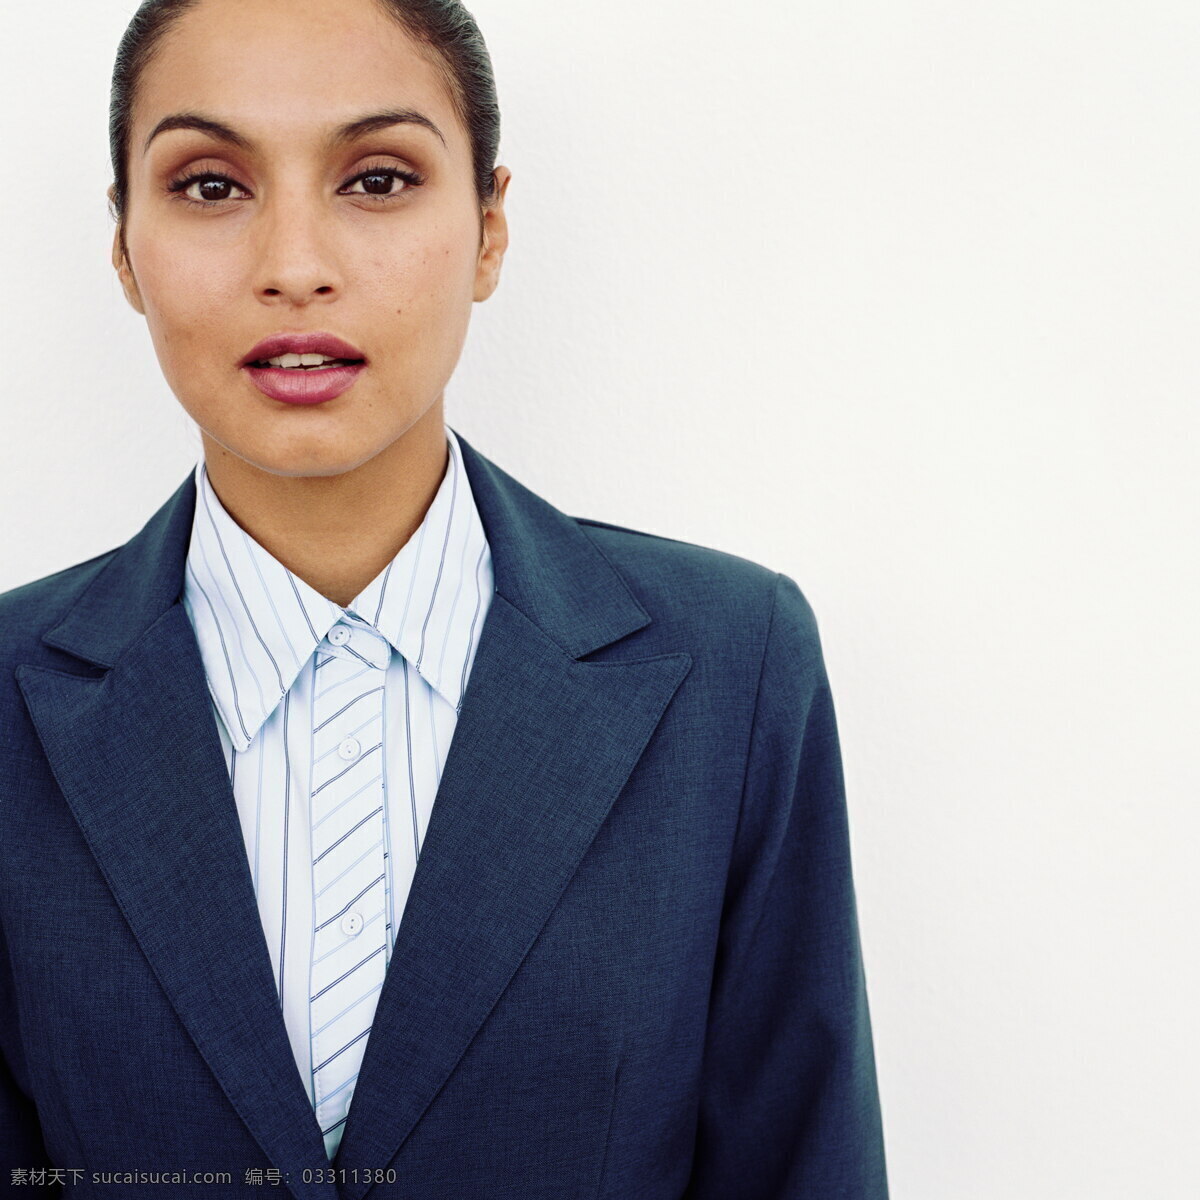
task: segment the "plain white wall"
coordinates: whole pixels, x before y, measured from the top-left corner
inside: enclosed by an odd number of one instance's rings
[[[500,84],[513,241],[499,294],[478,309],[446,414],[482,451],[565,510],[726,549],[792,575],[816,608],[838,707],[894,1200],[1195,1200],[1200,1119],[1197,997],[1200,609],[1197,382],[1200,12],[1192,0],[770,3],[475,0]],[[142,320],[124,305],[108,259],[106,104],[112,55],[135,0],[50,0],[7,7],[1,80],[6,172],[0,223],[5,281],[1,590],[100,553],[131,537],[195,463],[200,441],[160,375]]]

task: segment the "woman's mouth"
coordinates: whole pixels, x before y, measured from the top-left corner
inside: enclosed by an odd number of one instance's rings
[[[365,360],[334,359],[320,354],[288,354],[274,358],[247,363],[243,368],[260,391],[272,399],[293,404],[318,404],[333,399],[351,387],[366,366]]]

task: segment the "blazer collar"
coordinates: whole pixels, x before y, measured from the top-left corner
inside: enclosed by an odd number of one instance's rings
[[[455,431],[466,472],[491,552],[495,591],[506,598],[572,658],[579,658],[649,624],[650,616],[575,520],[567,516],[475,450],[461,434]],[[129,646],[183,596],[185,565],[197,500],[194,472],[190,472],[173,494],[108,564],[77,604],[42,636],[45,642],[101,667],[113,667]]]
[[[650,616],[582,527],[480,454],[460,435],[463,460],[492,552],[495,587],[382,990],[335,1164],[390,1163],[485,1023],[547,920],[633,770],[692,662],[684,651],[588,662],[586,656],[650,624]],[[118,551],[43,640],[107,671],[77,675],[36,663],[18,664],[15,674],[55,779],[119,908],[167,997],[228,1099],[272,1165],[291,1173],[290,1191],[298,1198],[361,1200],[370,1183],[303,1183],[303,1169],[329,1166],[321,1133],[294,1060],[278,1000],[234,799],[194,632],[180,600],[196,491],[190,474],[140,532]]]

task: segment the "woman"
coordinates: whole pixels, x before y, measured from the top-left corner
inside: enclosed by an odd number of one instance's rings
[[[144,315],[167,382],[202,432],[203,459],[137,536],[121,547],[0,596],[3,658],[0,831],[0,1147],[6,1180],[52,1192],[136,1194],[163,1181],[210,1198],[275,1183],[299,1196],[761,1198],[886,1196],[879,1111],[857,930],[835,718],[812,612],[792,579],[729,554],[560,513],[445,426],[442,395],[462,350],[472,304],[493,294],[506,248],[507,168],[495,165],[499,117],[487,49],[457,0],[149,0],[136,14],[120,47],[112,97],[114,263],[129,304]]]

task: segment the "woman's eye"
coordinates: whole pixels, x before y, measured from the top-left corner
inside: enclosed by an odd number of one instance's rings
[[[231,199],[230,190],[244,191],[229,178],[211,173],[201,173],[192,175],[175,181],[168,186],[172,193],[179,192],[191,203],[207,206]]]
[[[375,168],[360,174],[351,181],[351,185],[361,183],[364,190],[352,194],[364,194],[386,198],[397,195],[401,192],[420,185],[422,179],[415,173],[395,168]],[[392,188],[392,183],[404,183],[403,187]]]

